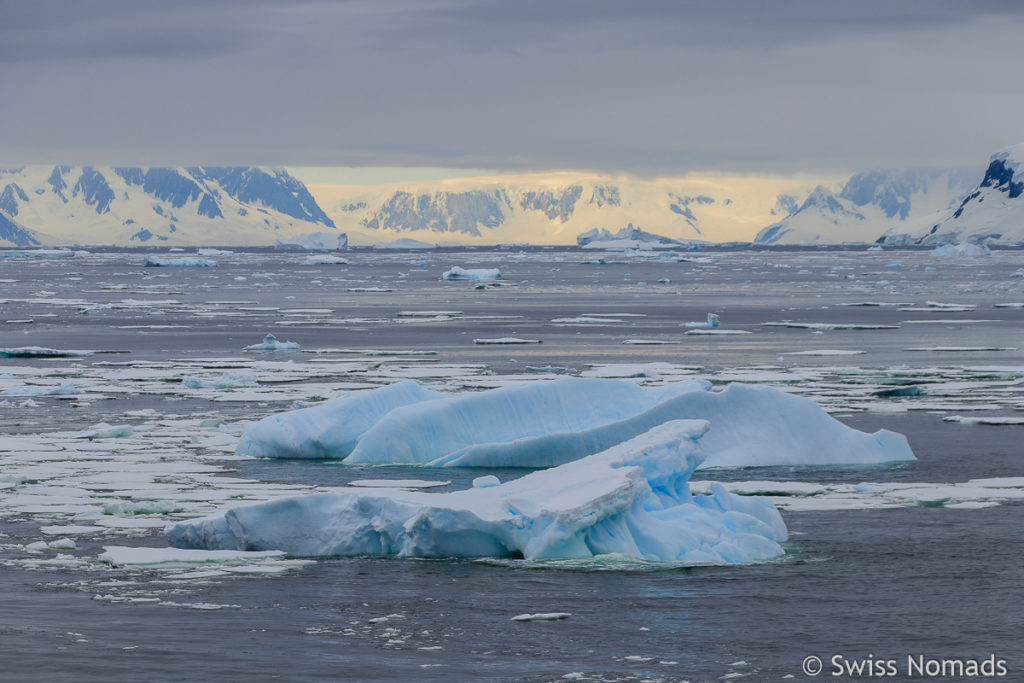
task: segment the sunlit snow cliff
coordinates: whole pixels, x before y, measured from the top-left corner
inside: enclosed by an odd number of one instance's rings
[[[29,246],[61,244],[171,245],[269,245],[281,238],[335,227],[330,218],[321,210],[304,185],[283,170],[252,167],[212,167],[160,168],[71,166],[0,168],[0,246]]]

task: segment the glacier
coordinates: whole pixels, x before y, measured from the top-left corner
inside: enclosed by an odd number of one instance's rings
[[[511,482],[448,493],[429,493],[396,489],[368,491],[349,489],[284,498],[260,504],[232,508],[207,517],[170,524],[164,531],[172,547],[227,551],[282,551],[292,556],[519,557],[534,560],[580,558],[614,554],[694,565],[757,562],[782,556],[787,533],[779,512],[763,499],[734,495],[715,483],[709,495],[691,495],[689,479],[704,457],[700,443],[709,426],[704,420],[674,420],[602,452],[550,469],[533,472]]]
[[[771,388],[736,383],[716,392],[707,381],[691,380],[645,389],[629,381],[569,377],[517,383],[486,391],[456,395],[436,393],[409,381],[355,394],[317,406],[274,415],[247,426],[235,451],[241,455],[278,458],[342,458],[346,464],[410,464],[430,466],[523,467],[553,467],[603,451],[671,420],[704,418],[715,428],[702,440],[707,456],[701,467],[871,464],[915,459],[904,436],[884,430],[871,435],[848,427],[830,416],[813,401]]]

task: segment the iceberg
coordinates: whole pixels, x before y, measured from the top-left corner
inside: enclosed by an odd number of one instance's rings
[[[500,269],[464,269],[458,266],[455,266],[442,274],[442,280],[473,280],[477,281],[484,280],[497,280],[501,278],[501,274]]]
[[[540,468],[557,466],[605,450],[669,421],[681,419],[708,419],[714,428],[702,443],[708,455],[701,467],[873,464],[915,459],[904,436],[884,430],[869,434],[850,428],[830,416],[813,401],[771,388],[734,384],[716,393],[706,381],[688,380],[646,390],[629,381],[609,379],[560,378],[517,383],[486,391],[449,396],[426,390],[412,382],[391,385],[317,406],[271,416],[247,427],[237,448],[238,454],[262,457],[290,458],[297,457],[343,458],[347,464],[411,464],[431,466],[521,467]]]
[[[348,248],[348,238],[346,233],[312,232],[297,235],[287,238],[276,240],[276,248],[284,250],[344,250]]]
[[[295,342],[279,342],[273,334],[267,334],[261,343],[246,346],[244,350],[249,351],[296,351],[300,350],[300,345]]]
[[[145,257],[143,264],[144,267],[215,267],[219,265],[217,261],[198,257],[187,257],[164,259],[150,255]]]
[[[164,531],[172,547],[225,551],[282,551],[292,556],[520,557],[533,560],[584,558],[613,554],[693,565],[762,562],[782,555],[787,530],[776,508],[762,499],[735,495],[713,483],[710,495],[691,495],[688,480],[703,458],[699,441],[709,427],[705,420],[673,420],[601,453],[551,469],[534,472],[504,484],[447,493],[433,493],[395,489],[374,491],[349,490],[290,497],[255,505],[232,508],[204,518],[171,524]]]
[[[247,426],[236,448],[236,454],[258,457],[283,458],[345,458],[354,448],[360,436],[389,412],[401,406],[441,398],[445,395],[430,391],[411,381],[406,381],[363,392],[310,407],[271,416]]]
[[[949,244],[937,247],[928,254],[935,258],[960,258],[981,257],[990,256],[991,252],[989,248],[983,244],[965,243],[960,243],[956,244]]]

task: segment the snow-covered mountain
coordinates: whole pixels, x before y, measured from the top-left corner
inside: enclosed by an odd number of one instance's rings
[[[174,168],[30,166],[13,169],[0,169],[0,246],[27,246],[60,244],[171,245],[273,245],[277,239],[335,226],[302,184],[284,170],[255,167],[202,167]]]
[[[965,198],[952,208],[923,218],[912,224],[896,226],[877,241],[887,244],[930,244],[973,243],[1024,244],[1024,143],[1003,150],[993,155],[981,181]]]
[[[761,227],[773,220],[780,195],[803,196],[816,184],[804,179],[761,177],[691,177],[648,179],[581,173],[561,172],[453,179],[370,186],[310,184],[309,189],[337,225],[358,246],[409,237],[429,243],[494,244],[503,243],[576,244],[578,235],[593,230],[616,232],[630,224],[641,230],[679,240],[749,241]]]
[[[817,186],[801,203],[780,196],[780,211],[788,209],[788,215],[760,231],[753,241],[764,244],[840,243],[872,243],[888,229],[901,230],[899,226],[914,225],[921,217],[932,216],[937,212],[955,208],[976,183],[977,171],[970,169],[906,169],[902,170],[878,170],[854,174],[837,193],[822,185]]]

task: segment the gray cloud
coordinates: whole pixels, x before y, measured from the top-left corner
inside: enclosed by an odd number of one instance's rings
[[[417,165],[527,169],[574,168],[657,174],[716,169],[751,171],[846,171],[876,166],[978,163],[1000,146],[1024,140],[1024,92],[1005,64],[1020,64],[1024,18],[1013,3],[911,2],[700,2],[372,0],[308,2],[228,0],[163,3],[120,0],[7,3],[0,29],[0,163],[258,163],[302,165]]]

